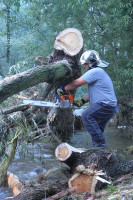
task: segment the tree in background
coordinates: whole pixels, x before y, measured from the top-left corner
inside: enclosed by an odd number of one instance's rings
[[[26,60],[30,58],[31,66],[33,66],[33,58],[37,55],[46,56],[53,51],[53,45],[56,35],[65,28],[74,27],[81,31],[84,39],[84,50],[91,49],[98,51],[102,58],[110,62],[110,64],[107,70],[113,80],[118,99],[121,100],[125,100],[131,103],[133,95],[132,86],[133,75],[132,70],[133,60],[132,62],[133,42],[132,34],[133,30],[133,4],[132,0],[116,1],[112,0],[108,1],[100,0],[102,1],[86,0],[64,0],[60,1],[54,0],[38,0],[34,1],[30,0],[15,0],[17,1],[10,0],[10,24],[10,65],[6,61],[6,57],[0,58],[0,66],[5,71],[4,69],[20,61]],[[2,0],[1,6],[2,4],[1,14],[0,16],[3,26],[1,26],[1,40],[0,45],[2,49],[1,53],[2,53],[1,57],[6,54],[6,48],[7,43],[6,34],[6,11],[5,6],[7,1]]]

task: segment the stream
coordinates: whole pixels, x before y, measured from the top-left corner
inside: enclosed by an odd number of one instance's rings
[[[55,150],[55,148],[59,145],[55,142],[53,143],[49,141],[45,142],[37,142],[33,144],[35,145],[29,144],[25,147],[27,149],[25,153],[22,154],[23,150],[22,146],[18,148],[14,159],[8,170],[9,171],[17,176],[21,182],[24,182],[33,176],[34,176],[38,173],[44,173],[49,169],[56,166],[56,167],[61,165],[60,164],[58,160],[57,161],[54,154]],[[123,153],[123,149],[133,144],[133,140],[132,139],[125,136],[128,132],[128,128],[122,127],[115,128],[111,126],[107,126],[104,133],[106,140],[109,149],[116,149]],[[66,142],[75,147],[81,147],[88,148],[88,149],[92,147],[90,135],[84,130],[77,130],[73,135],[69,136],[70,137],[66,139]],[[9,190],[9,189],[5,187],[5,188],[1,187],[0,190],[0,200],[4,200],[7,197],[12,196],[12,194]],[[131,160],[133,160],[133,155],[125,155],[126,159]]]

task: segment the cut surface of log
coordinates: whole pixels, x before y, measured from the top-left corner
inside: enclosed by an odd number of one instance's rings
[[[15,197],[17,195],[24,190],[24,186],[19,180],[17,176],[9,172],[7,172],[7,179],[8,187],[10,188],[14,195]]]
[[[57,158],[61,161],[65,161],[66,160],[71,156],[73,152],[76,152],[81,153],[85,151],[85,150],[72,147],[72,146],[66,143],[63,143],[61,144],[56,148],[55,153],[56,158]]]
[[[74,175],[70,178],[68,183],[69,187],[69,188],[76,187],[77,189],[76,188],[76,193],[82,193],[87,191],[92,194],[93,193],[95,192],[96,185],[98,181],[99,180],[103,182],[109,183],[110,185],[110,182],[109,182],[104,179],[98,176],[101,175],[105,175],[102,171],[98,171],[94,168],[96,167],[95,165],[93,166],[94,165],[88,166],[86,169],[83,165],[79,165],[76,169],[76,173],[74,173]]]
[[[76,181],[78,182],[82,181],[83,183],[85,179],[85,175],[84,177],[83,174],[89,176],[85,173],[88,173],[88,170],[86,170],[88,167],[93,165],[99,174],[94,178],[97,180],[98,180],[96,184],[95,191],[102,189],[108,185],[106,184],[109,184],[111,180],[114,180],[123,175],[128,174],[133,172],[133,161],[127,161],[126,159],[122,159],[120,154],[116,151],[113,151],[113,150],[97,148],[98,149],[90,149],[85,151],[81,153],[77,152],[74,152],[67,154],[66,159],[60,159],[60,153],[58,154],[56,153],[58,159],[66,164],[70,167],[70,172],[76,176],[77,180]],[[77,166],[82,165],[83,165],[85,169],[85,172],[83,169],[80,171],[82,175],[81,176],[78,170],[77,175],[75,175],[75,173]],[[75,186],[75,180],[73,182],[72,187]],[[88,180],[88,176],[86,179],[86,183]],[[61,155],[63,155],[63,152],[61,152]],[[74,180],[73,177],[71,180]],[[58,145],[61,146],[61,145],[62,144]],[[89,175],[90,177],[92,176],[90,175]],[[58,148],[57,146],[57,148],[56,151]],[[80,179],[81,177],[81,181]]]
[[[54,45],[54,48],[58,50],[62,50],[67,54],[71,56],[73,56],[79,53],[80,51],[83,47],[83,39],[80,31],[75,28],[70,28],[66,29],[59,33],[59,35],[57,35]]]
[[[93,178],[92,176],[90,177],[84,174],[77,173],[73,175],[73,176],[69,181],[69,185],[70,189],[72,187],[77,187],[76,192],[77,193],[83,193],[87,191],[91,193],[95,191],[92,190],[92,186]],[[96,179],[95,186],[97,182],[97,181]]]

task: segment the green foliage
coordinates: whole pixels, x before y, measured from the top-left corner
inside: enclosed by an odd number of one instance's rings
[[[111,184],[110,186],[109,184],[107,190],[111,192],[112,194],[112,192],[116,192],[117,190],[117,186],[115,186]]]
[[[8,0],[10,1],[2,0],[0,4],[1,5],[0,14],[1,23],[0,26],[0,70],[3,70],[5,74],[9,73],[9,67],[27,59],[31,57],[40,56],[48,56],[53,50],[53,45],[57,34],[65,28],[74,27],[81,31],[84,39],[84,50],[90,49],[94,49],[99,52],[101,58],[107,60],[110,64],[107,70],[113,81],[118,99],[133,99],[132,84],[133,77],[132,69],[133,63],[132,59],[133,55],[133,45],[132,47],[133,39],[132,35],[133,29],[133,5],[132,0],[118,0],[117,2],[114,0],[107,1],[101,0],[102,1],[86,0],[64,0],[60,1],[54,0]],[[9,65],[6,61],[6,47],[7,43],[6,38],[6,6],[10,5],[10,18],[11,22],[10,25],[11,41],[10,47],[11,53]],[[13,73],[17,73],[20,71],[15,68]]]

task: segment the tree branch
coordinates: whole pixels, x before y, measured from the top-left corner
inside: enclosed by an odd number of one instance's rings
[[[61,80],[63,83],[63,77],[65,77],[65,79],[71,75],[71,71],[70,64],[61,62],[53,65],[47,66],[36,67],[26,71],[6,78],[0,81],[0,103],[1,103],[9,97],[23,90],[33,86],[39,83],[44,82],[51,83],[57,85],[58,85]]]

